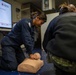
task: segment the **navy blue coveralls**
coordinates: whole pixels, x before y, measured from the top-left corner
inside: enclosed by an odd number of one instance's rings
[[[1,42],[2,50],[2,55],[1,64],[0,64],[2,69],[9,70],[16,70],[19,63],[21,63],[25,58],[24,54],[20,46],[23,44],[24,44],[28,53],[28,54],[32,53],[32,51],[34,47],[34,28],[35,28],[32,23],[32,20],[28,19],[23,19],[19,21],[14,27],[11,31],[11,32],[8,33],[10,34],[6,34],[8,35],[4,37]]]

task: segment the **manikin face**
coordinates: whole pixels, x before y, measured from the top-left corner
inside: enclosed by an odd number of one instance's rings
[[[44,21],[40,19],[37,17],[36,16],[34,23],[35,26],[37,27],[41,26],[44,22]]]

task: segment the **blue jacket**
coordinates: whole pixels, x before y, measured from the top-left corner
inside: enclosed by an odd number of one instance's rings
[[[20,47],[20,45],[24,44],[26,48],[26,50],[30,53],[32,53],[32,51],[34,47],[34,30],[35,28],[32,23],[32,20],[28,19],[24,19],[20,20],[8,34],[8,35],[3,38],[1,44],[2,42],[2,45],[12,46],[16,46]]]

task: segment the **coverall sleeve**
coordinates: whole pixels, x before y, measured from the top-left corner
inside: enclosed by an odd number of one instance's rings
[[[32,35],[31,34],[30,28],[28,24],[29,23],[24,22],[26,23],[23,23],[22,28],[22,39],[28,53],[29,54],[31,54],[34,47],[34,39]]]

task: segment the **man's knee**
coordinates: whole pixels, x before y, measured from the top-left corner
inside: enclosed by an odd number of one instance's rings
[[[12,63],[14,62],[7,63],[3,61],[1,63],[1,68],[5,70],[12,71],[18,70],[17,69],[18,64],[16,62]]]
[[[17,66],[19,65],[16,64],[8,64],[8,70],[14,71],[17,70]]]

